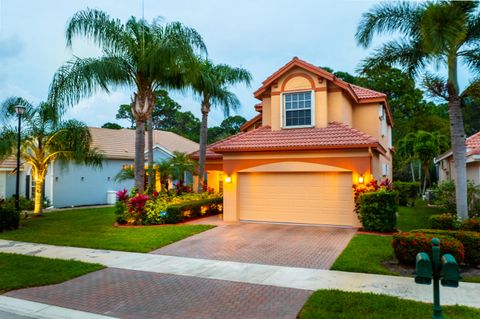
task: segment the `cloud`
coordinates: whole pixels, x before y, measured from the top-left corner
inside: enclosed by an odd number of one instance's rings
[[[24,49],[24,44],[20,38],[16,35],[10,35],[12,36],[0,38],[0,60],[3,59],[8,59],[16,57],[20,55]]]

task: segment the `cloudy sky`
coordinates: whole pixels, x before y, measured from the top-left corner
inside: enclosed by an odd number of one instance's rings
[[[354,72],[360,61],[369,51],[358,47],[354,40],[355,29],[362,14],[374,5],[375,1],[317,0],[277,1],[255,0],[232,1],[222,0],[184,1],[144,0],[144,13],[147,20],[161,16],[166,21],[179,21],[194,28],[203,36],[209,52],[209,57],[215,62],[244,67],[251,71],[254,81],[250,88],[240,86],[233,89],[243,104],[238,113],[248,119],[256,114],[252,106],[257,102],[252,95],[264,79],[296,55],[316,65],[329,66],[336,70]],[[126,21],[130,16],[142,17],[142,0],[0,0],[0,100],[13,95],[22,96],[36,103],[46,98],[49,85],[55,70],[74,55],[84,57],[100,54],[96,47],[84,41],[76,41],[72,49],[65,48],[64,32],[67,21],[75,12],[89,7],[103,10],[112,16]],[[77,118],[95,127],[109,121],[114,121],[118,105],[130,102],[131,90],[116,90],[109,95],[101,93],[83,101],[69,110],[66,116]],[[184,110],[188,110],[199,116],[199,102],[191,97],[172,92],[172,96],[181,104]],[[224,119],[221,111],[213,111],[210,118],[210,126],[218,125]]]

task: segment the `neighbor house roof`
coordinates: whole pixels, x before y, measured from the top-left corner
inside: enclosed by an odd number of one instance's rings
[[[107,159],[134,159],[135,153],[135,130],[131,129],[119,129],[121,130],[90,127],[89,129],[92,136],[92,146],[100,150]],[[191,153],[198,150],[199,144],[174,133],[166,131],[154,130],[153,133],[153,144],[160,146],[171,152],[176,151],[187,153]]]
[[[287,71],[295,67],[299,67],[328,80],[342,89],[358,104],[373,103],[375,102],[384,103],[387,111],[389,124],[393,125],[393,118],[386,98],[386,94],[351,84],[340,79],[331,73],[326,71],[319,67],[302,60],[295,56],[291,61],[286,64],[262,82],[262,86],[258,90],[254,92],[254,97],[261,100],[263,95],[272,84]]]
[[[477,134],[472,135],[466,139],[466,146],[467,150],[466,156],[480,155],[480,132],[475,133]],[[434,159],[434,162],[437,163],[443,160],[452,156],[453,155],[452,150],[450,150],[440,155]]]
[[[15,169],[17,164],[16,161],[16,157],[14,156],[10,156],[5,159],[6,160],[0,161],[0,168],[11,169]]]
[[[229,152],[266,151],[272,151],[283,150],[287,151],[294,150],[308,150],[364,148],[373,147],[382,149],[377,139],[374,138],[367,134],[354,129],[347,125],[336,122],[331,122],[326,128],[308,128],[281,130],[272,130],[268,125],[251,131],[239,133],[222,141],[209,145],[208,150],[211,153],[216,155]]]

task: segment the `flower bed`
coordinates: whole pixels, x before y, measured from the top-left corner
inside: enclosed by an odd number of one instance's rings
[[[115,206],[116,221],[120,224],[133,225],[148,225],[171,224],[179,223],[188,219],[222,213],[223,207],[223,197],[207,192],[198,194],[188,193],[184,193],[180,195],[168,193],[161,193],[155,192],[150,196],[143,194],[135,194],[129,195],[127,190],[117,192],[117,202]]]

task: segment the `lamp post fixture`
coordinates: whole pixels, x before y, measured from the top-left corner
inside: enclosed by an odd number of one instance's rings
[[[16,190],[15,207],[18,212],[20,209],[19,201],[20,197],[19,198],[20,186],[20,155],[21,133],[21,118],[25,111],[25,106],[20,105],[16,105],[18,106],[15,106],[15,111],[18,117],[18,127],[17,148],[17,155],[16,176]]]

